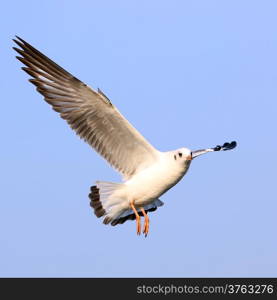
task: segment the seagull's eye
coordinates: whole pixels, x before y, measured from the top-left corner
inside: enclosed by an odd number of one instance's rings
[[[178,153],[179,157],[182,157],[182,153],[180,152]]]

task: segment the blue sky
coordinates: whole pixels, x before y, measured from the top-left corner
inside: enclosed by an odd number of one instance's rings
[[[0,213],[0,276],[79,277],[254,277],[277,276],[276,160],[277,66],[276,1],[157,1],[111,1],[6,1],[2,3],[1,32],[1,127],[0,186],[1,190]],[[128,222],[121,226],[104,226],[89,207],[88,188],[97,180],[120,181],[120,176],[67,126],[27,81],[28,75],[20,70],[21,64],[15,58],[15,53],[11,48],[13,35],[18,35],[28,41],[77,77],[95,88],[100,87],[131,123],[159,150],[166,151],[185,146],[195,150],[234,140],[238,142],[237,150],[206,155],[193,161],[188,173],[181,182],[162,197],[165,205],[150,215],[150,235],[146,238],[135,235],[135,222]]]

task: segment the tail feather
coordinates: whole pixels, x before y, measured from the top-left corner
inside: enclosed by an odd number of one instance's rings
[[[106,213],[104,209],[103,208],[101,201],[100,203],[100,198],[99,189],[95,186],[91,186],[91,191],[89,195],[90,200],[91,198],[90,205],[94,210],[94,212],[97,217],[101,217]]]
[[[123,199],[117,196],[115,192],[119,190],[124,184],[109,182],[97,181],[95,186],[91,186],[91,191],[89,195],[90,201],[90,205],[94,210],[95,215],[98,217],[106,216],[103,222],[105,224],[109,224],[118,215],[122,213],[122,203],[124,203]]]
[[[129,208],[128,200],[121,197],[120,196],[120,189],[125,185],[120,183],[97,181],[95,185],[90,187],[90,192],[89,196],[90,200],[90,205],[93,209],[95,215],[99,218],[105,216],[103,223],[107,224],[111,223],[112,226],[125,223],[128,220],[135,220],[135,215],[133,211]],[[151,203],[144,206],[146,213],[149,212],[155,211],[158,207],[163,205],[163,201],[156,199]],[[138,211],[139,215],[143,216],[142,212]],[[119,193],[116,192],[119,191]]]

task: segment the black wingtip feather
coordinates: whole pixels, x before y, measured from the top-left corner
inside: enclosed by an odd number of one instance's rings
[[[20,47],[23,47],[21,46],[24,44],[19,41],[15,39],[12,40]]]
[[[29,68],[27,67],[21,67],[22,70],[26,72],[26,73],[34,78],[38,78],[37,74]]]
[[[17,44],[21,44],[22,45],[23,44],[27,46],[31,46],[31,45],[21,38],[19,36],[15,35],[15,36],[18,40],[13,39]]]

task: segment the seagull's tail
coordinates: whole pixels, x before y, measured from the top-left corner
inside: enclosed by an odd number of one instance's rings
[[[106,216],[103,222],[104,224],[108,224],[124,211],[125,207],[126,200],[120,197],[120,190],[124,187],[124,183],[115,183],[111,182],[97,181],[95,186],[91,186],[91,191],[89,195],[90,201],[90,205],[94,210],[95,215],[99,218],[103,216]]]

